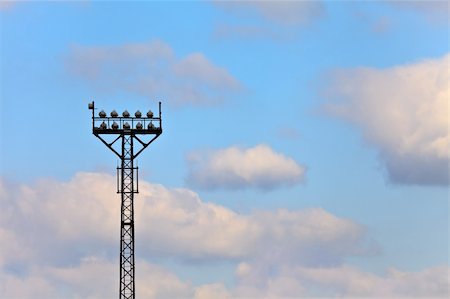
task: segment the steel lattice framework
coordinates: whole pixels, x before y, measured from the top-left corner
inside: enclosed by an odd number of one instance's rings
[[[121,165],[117,169],[117,193],[121,193],[121,230],[120,253],[120,299],[135,299],[135,260],[134,231],[134,194],[138,192],[138,167],[134,167],[134,159],[158,137],[162,134],[161,102],[159,102],[159,116],[155,118],[153,114],[150,110],[144,118],[138,110],[133,118],[126,110],[120,117],[115,111],[111,112],[111,116],[107,117],[104,111],[100,111],[99,116],[95,116],[95,110],[94,101],[88,106],[92,111],[92,132],[98,138],[121,159]],[[150,139],[145,138],[150,135]]]

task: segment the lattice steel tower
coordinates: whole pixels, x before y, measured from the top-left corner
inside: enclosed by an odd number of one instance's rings
[[[97,137],[111,150],[121,159],[121,166],[117,168],[117,193],[121,193],[121,230],[120,253],[120,299],[135,299],[135,260],[134,255],[135,251],[134,242],[134,194],[138,192],[138,167],[134,167],[134,159],[158,137],[162,134],[161,103],[159,101],[159,113],[158,117],[154,117],[153,112],[149,111],[144,117],[138,110],[133,118],[129,112],[125,110],[120,117],[114,109],[109,116],[102,110],[95,117],[95,110],[94,101],[87,106],[92,110],[92,133]]]

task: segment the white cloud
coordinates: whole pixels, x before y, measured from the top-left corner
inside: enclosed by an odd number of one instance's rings
[[[319,290],[327,296],[382,296],[386,295],[444,297],[448,292],[448,267],[431,268],[414,273],[392,269],[382,277],[342,265],[345,257],[372,253],[366,243],[365,231],[361,226],[349,220],[339,218],[321,209],[257,211],[247,215],[239,214],[219,205],[201,201],[197,194],[187,189],[171,189],[141,181],[140,192],[136,199],[137,267],[137,296],[144,299],[205,298],[242,299],[257,298],[276,299],[313,296]],[[19,184],[0,179],[0,243],[9,245],[0,249],[0,294],[6,298],[34,299],[47,298],[110,298],[116,296],[118,283],[118,271],[117,254],[119,218],[119,198],[115,192],[115,178],[109,175],[92,173],[78,173],[70,181],[42,180],[33,184]],[[236,271],[237,287],[226,288],[220,281],[194,286],[161,267],[148,263],[148,259],[155,260],[159,257],[196,260],[206,263],[224,259],[233,259],[239,263]]]
[[[105,251],[117,251],[109,247],[116,244],[117,232],[119,225],[120,205],[113,203],[117,196],[114,191],[115,186],[110,176],[99,174],[78,174],[70,182],[60,182],[48,179],[38,181],[33,185],[22,185],[1,180],[0,188],[1,192],[0,201],[2,208],[0,212],[0,224],[4,230],[9,231],[8,237],[14,236],[13,248],[21,248],[16,252],[6,249],[6,253],[11,252],[4,260],[15,263],[22,267],[26,267],[31,260],[37,263],[60,265],[74,262],[89,252],[99,254]],[[16,255],[22,256],[22,259],[16,261]]]
[[[14,263],[19,262],[23,260],[29,259],[32,252],[30,248],[25,248],[21,245],[17,239],[15,232],[10,229],[6,229],[0,226],[0,238],[2,246],[0,248],[0,267],[9,263]]]
[[[180,280],[175,274],[159,266],[153,265],[140,260],[136,262],[138,266],[136,275],[137,293],[137,298],[152,298],[159,299],[168,298],[178,299],[193,298],[193,288],[191,283]]]
[[[187,181],[190,185],[205,189],[243,189],[252,187],[263,190],[269,190],[283,186],[291,186],[299,183],[304,179],[306,168],[292,159],[274,151],[269,146],[263,145],[258,145],[251,148],[241,148],[234,146],[219,150],[207,152],[193,152],[188,156],[189,170]]]
[[[294,260],[300,264],[333,264],[341,261],[343,256],[358,255],[365,253],[370,249],[366,246],[364,229],[358,225],[348,220],[338,218],[321,209],[313,209],[301,211],[280,210],[273,212],[258,212],[248,215],[241,215],[220,206],[209,203],[202,203],[196,195],[183,191],[172,195],[169,200],[163,192],[152,193],[137,209],[146,222],[141,225],[139,236],[146,251],[165,256],[176,256],[187,259],[230,259],[237,260],[252,257],[278,263],[285,262],[290,264]]]
[[[213,284],[203,285],[195,289],[195,293],[194,298],[197,299],[212,299],[210,298],[219,299],[232,299],[231,295],[224,285],[220,283],[215,283]]]
[[[24,277],[0,272],[0,293],[4,299],[43,299],[82,298],[96,299],[113,298],[117,296],[119,283],[118,263],[93,257],[82,258],[77,265],[53,267],[44,265],[30,272]],[[177,276],[162,267],[151,264],[143,260],[138,260],[136,272],[136,297],[146,299],[182,299],[193,298],[194,290],[190,283],[181,281]]]
[[[183,58],[178,58],[170,46],[160,41],[154,41],[147,43],[126,44],[118,46],[73,46],[66,60],[66,67],[69,72],[90,84],[95,89],[105,92],[114,92],[122,90],[144,97],[154,99],[162,99],[176,106],[187,105],[216,105],[239,93],[243,88],[240,82],[236,79],[224,68],[216,66],[203,53],[192,53]]]
[[[46,278],[46,279],[55,281],[54,286],[56,292],[62,288],[66,290],[68,296],[75,298],[111,298],[116,297],[118,285],[118,278],[119,276],[118,265],[114,264],[111,262],[95,257],[86,257],[79,260],[77,264],[66,267],[58,266],[60,267],[42,267],[39,275]]]
[[[258,245],[259,250],[254,252],[252,257],[260,261],[264,260],[264,267],[283,264],[298,265],[322,266],[338,264],[342,262],[343,257],[369,254],[373,254],[377,249],[375,245],[366,243],[365,232],[364,228],[347,219],[339,218],[319,208],[296,211],[281,209],[274,211],[267,211],[255,212],[255,221],[260,224],[264,233]]]
[[[199,260],[222,259],[238,260],[251,256],[260,256],[268,260],[277,256],[286,260],[293,258],[301,264],[327,264],[339,262],[343,256],[357,255],[367,251],[364,228],[348,220],[336,217],[321,209],[310,209],[299,211],[280,210],[276,211],[256,211],[248,215],[238,213],[217,204],[203,202],[197,194],[187,189],[169,189],[162,186],[141,181],[139,194],[136,200],[136,233],[142,248],[141,254],[148,257],[160,256]],[[0,260],[12,261],[15,248],[21,248],[24,262],[35,259],[47,264],[60,265],[75,262],[87,255],[98,255],[115,258],[120,214],[120,200],[115,191],[115,178],[109,175],[92,173],[78,173],[68,182],[60,182],[53,180],[43,180],[31,185],[9,184],[3,180],[1,185],[2,194],[0,215],[3,240],[15,240],[9,243],[12,249],[5,248],[1,251],[6,257]],[[52,250],[48,251],[48,244],[52,244]]]
[[[363,68],[336,70],[330,74],[330,79],[325,87],[327,100],[325,110],[332,115],[354,123],[361,129],[364,136],[367,141],[378,148],[381,159],[385,164],[390,178],[393,182],[407,184],[434,184],[447,185],[449,181],[449,174],[448,170],[450,139],[448,127],[449,73],[448,68],[450,55],[437,59],[431,59],[412,64],[393,67],[385,69]]]
[[[136,297],[146,299],[264,299],[319,298],[379,298],[404,299],[408,298],[447,299],[449,294],[448,275],[450,269],[446,266],[429,268],[416,272],[405,272],[390,268],[385,275],[377,275],[359,270],[350,266],[318,268],[310,268],[291,266],[273,267],[270,272],[260,273],[257,266],[242,263],[238,266],[235,286],[228,288],[219,282],[196,286],[181,280],[176,275],[161,267],[138,259],[136,278]],[[3,299],[45,299],[80,298],[99,299],[116,297],[118,290],[118,263],[91,257],[80,260],[80,264],[64,267],[49,267],[45,266],[33,270],[24,277],[0,271],[0,291]]]
[[[44,276],[39,273],[33,272],[23,278],[17,275],[6,273],[0,269],[0,293],[2,296],[2,298],[9,299],[42,299],[46,298],[50,299],[54,299],[58,298],[56,290],[54,285],[48,278]]]
[[[445,266],[430,268],[417,272],[406,272],[395,269],[389,269],[385,275],[377,275],[344,265],[335,267],[315,267],[311,268],[291,266],[283,266],[263,274],[259,271],[260,266],[255,264],[242,264],[238,267],[237,274],[238,283],[235,290],[236,298],[290,298],[294,295],[304,298],[320,297],[324,298],[365,298],[369,297],[376,298],[410,298],[414,297],[431,298],[448,298],[449,292],[449,285],[448,280],[450,267]]]
[[[137,225],[141,225],[139,236],[146,251],[156,255],[175,256],[188,259],[205,259],[220,258],[233,259],[242,257],[251,253],[261,232],[259,226],[246,216],[238,214],[224,207],[211,203],[203,203],[195,192],[185,189],[167,189],[159,185],[141,184],[140,191],[141,200],[137,204]],[[142,225],[140,219],[145,219]]]

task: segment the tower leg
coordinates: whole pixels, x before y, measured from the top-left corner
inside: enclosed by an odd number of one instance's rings
[[[135,299],[135,283],[134,279],[135,275],[134,242],[134,186],[133,177],[134,173],[133,160],[133,136],[124,134],[122,137],[122,150],[121,173],[121,232],[120,255],[120,299]]]

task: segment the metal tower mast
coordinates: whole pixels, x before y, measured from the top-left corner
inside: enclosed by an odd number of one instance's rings
[[[134,243],[134,194],[138,192],[138,167],[134,167],[134,159],[158,137],[162,134],[161,102],[159,102],[159,116],[155,118],[153,114],[150,110],[144,117],[138,110],[133,118],[126,109],[120,117],[117,112],[113,110],[109,116],[102,110],[95,117],[95,110],[94,101],[87,106],[92,110],[92,133],[120,158],[121,162],[121,166],[117,168],[117,193],[121,193],[121,230],[120,253],[120,299],[135,299],[135,261],[134,254],[135,250]]]

